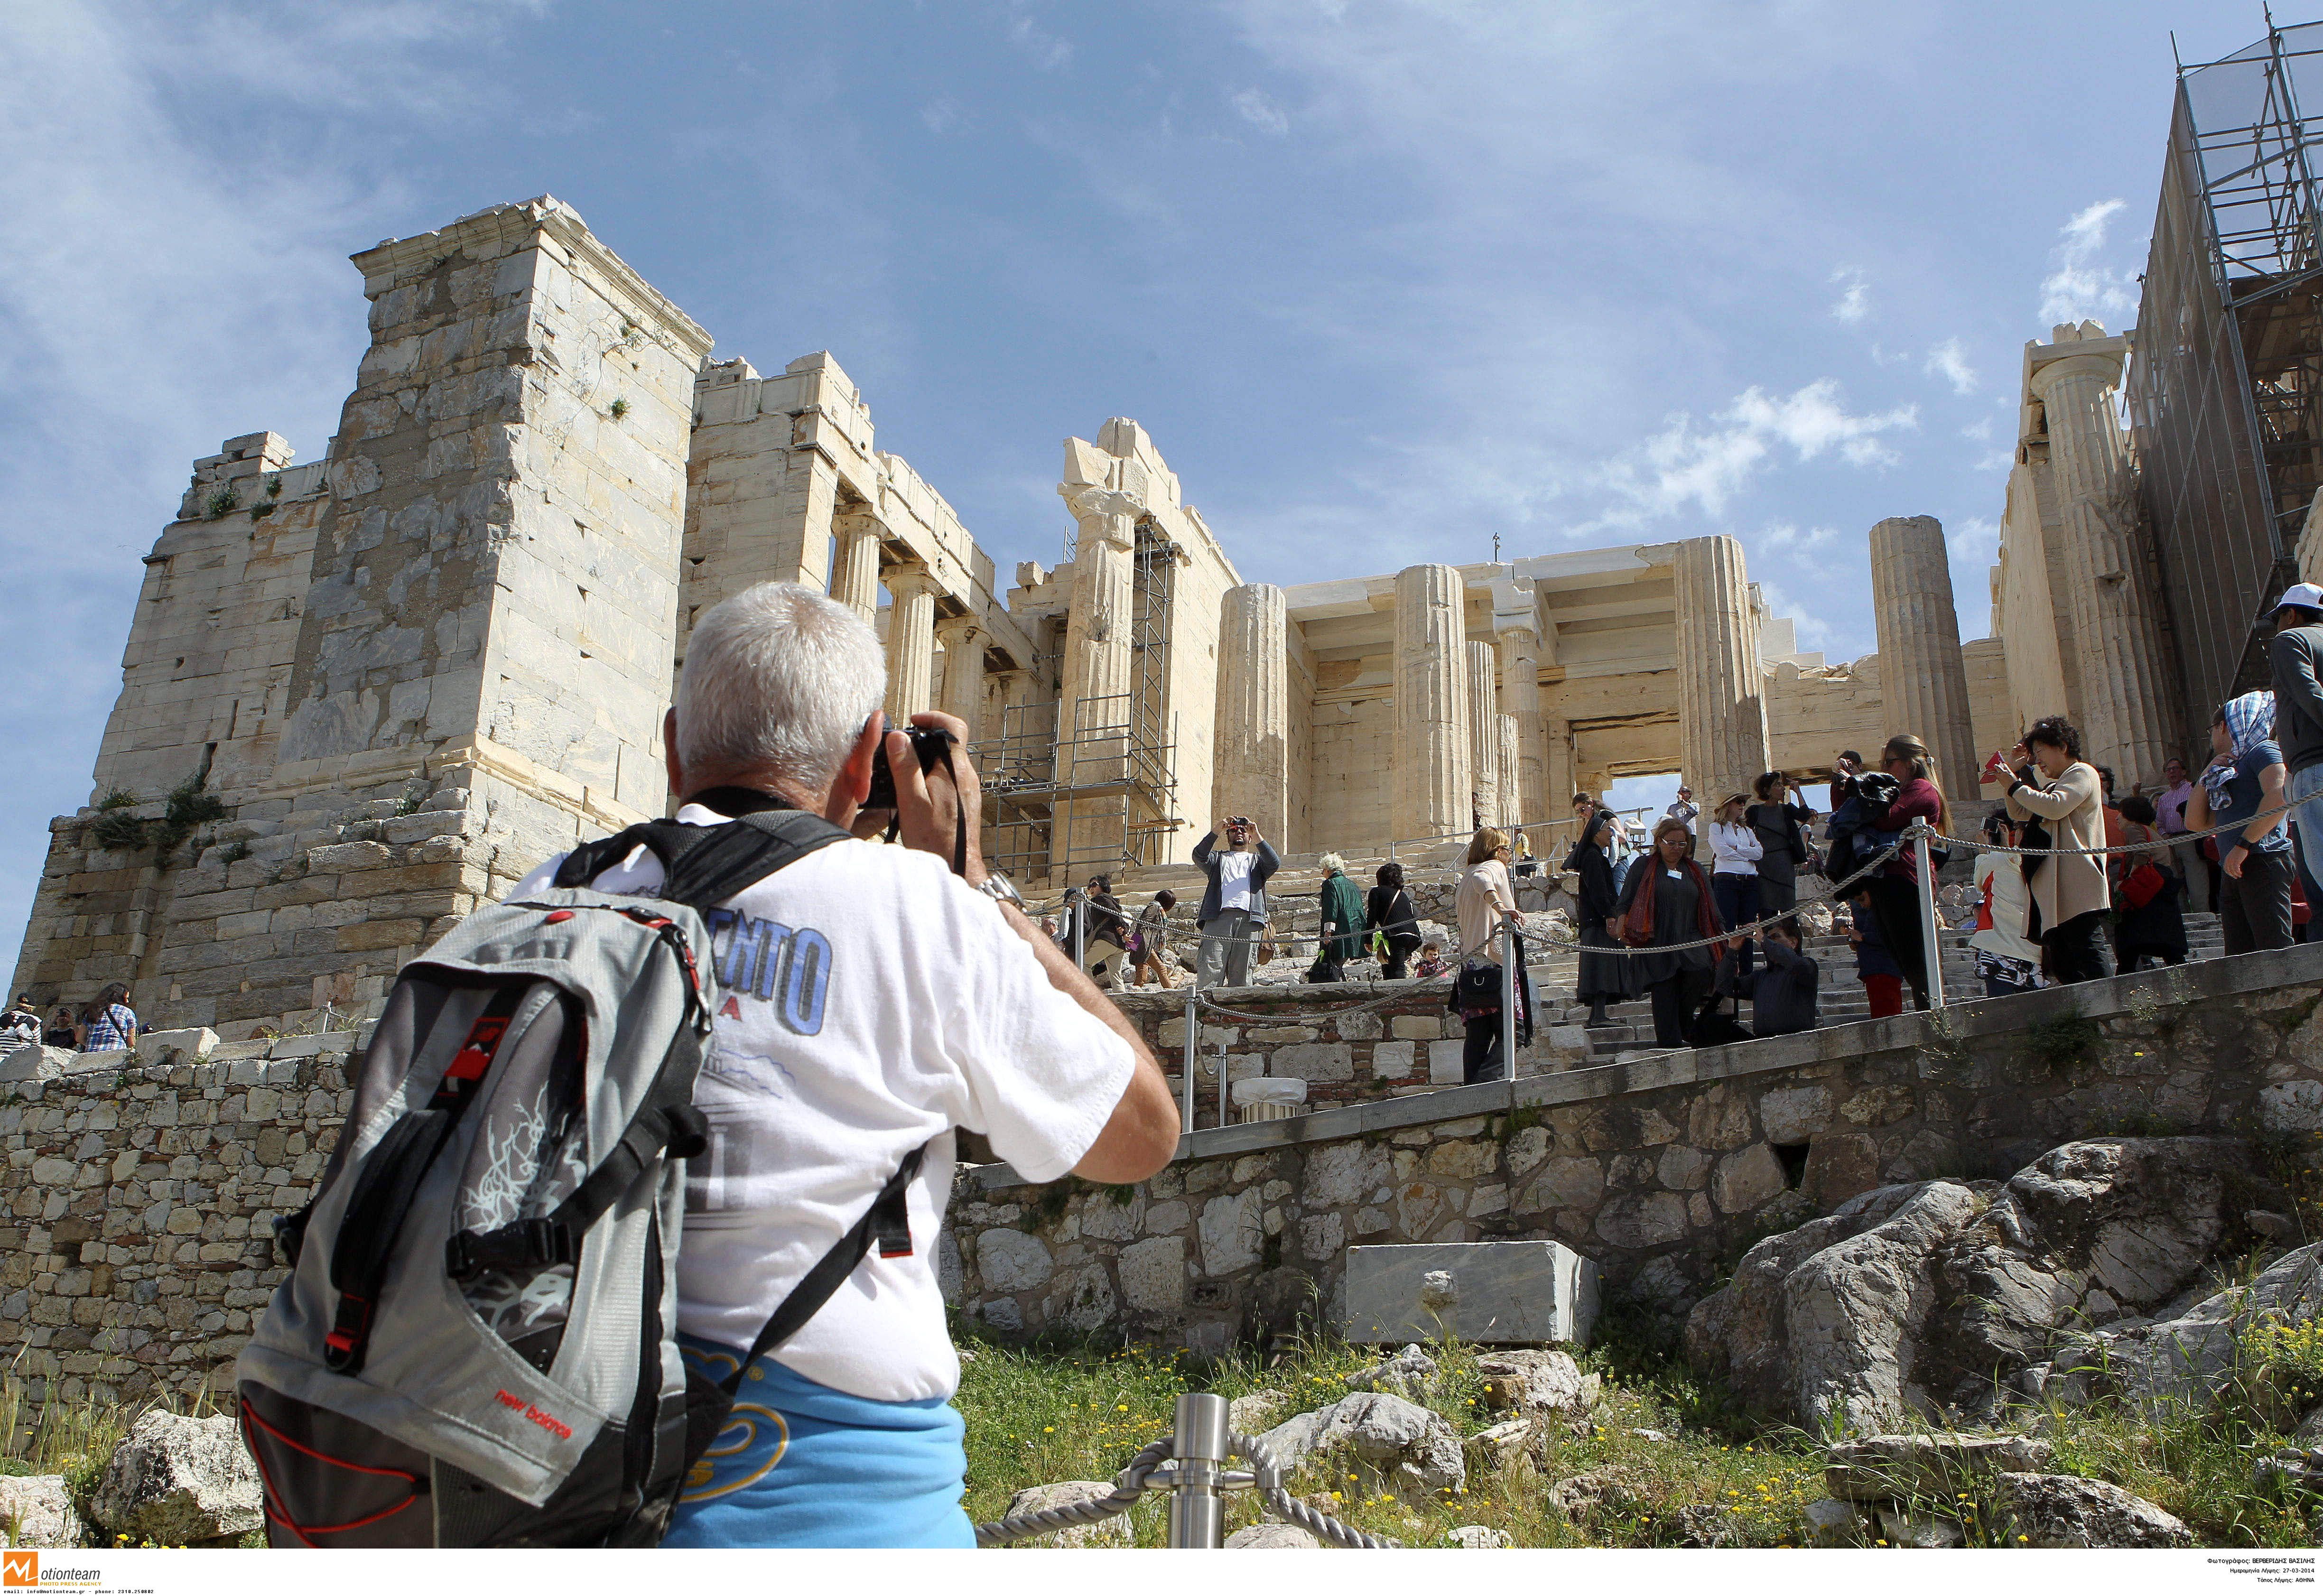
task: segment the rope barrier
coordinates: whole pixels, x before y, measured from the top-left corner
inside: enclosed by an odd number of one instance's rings
[[[987,1546],[1095,1523],[1125,1512],[1147,1493],[1179,1488],[1174,1475],[1163,1473],[1163,1465],[1174,1458],[1175,1436],[1151,1442],[1116,1479],[1116,1489],[1106,1496],[1051,1509],[1037,1509],[976,1526],[978,1546]],[[1248,1476],[1228,1476],[1214,1483],[1254,1489],[1276,1516],[1329,1542],[1348,1549],[1396,1549],[1402,1544],[1391,1538],[1370,1535],[1317,1509],[1291,1495],[1285,1483],[1285,1470],[1259,1438],[1235,1432],[1227,1437],[1230,1452],[1253,1464]]]

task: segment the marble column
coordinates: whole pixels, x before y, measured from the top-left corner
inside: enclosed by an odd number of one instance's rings
[[[1500,636],[1501,707],[1516,720],[1518,738],[1515,779],[1511,789],[1503,771],[1503,789],[1515,792],[1515,820],[1536,822],[1563,814],[1570,797],[1569,784],[1562,794],[1556,790],[1558,782],[1569,783],[1569,748],[1566,766],[1567,774],[1552,781],[1548,774],[1556,760],[1543,718],[1538,678],[1539,637],[1528,628],[1504,629]]]
[[[837,557],[831,581],[831,597],[851,609],[868,622],[877,611],[882,526],[867,508],[858,506],[834,518],[833,527],[837,546]]]
[[[1126,773],[1135,529],[1139,501],[1128,493],[1082,485],[1066,493],[1079,528],[1063,648],[1056,780],[1085,785],[1121,780]],[[1097,859],[1117,864],[1127,799],[1117,793],[1071,801],[1069,813],[1060,814],[1051,829],[1052,866],[1097,868]]]
[[[2080,658],[2081,702],[2072,707],[2089,760],[2114,767],[2121,791],[2156,779],[2168,753],[2169,699],[2162,647],[2158,597],[2150,580],[2129,470],[2109,396],[2120,379],[2126,341],[2107,337],[2096,323],[2057,327],[2053,344],[2031,351],[2030,387],[2043,407],[2061,524],[2059,537],[2073,645]]]
[[[1391,834],[1398,841],[1414,841],[1468,830],[1470,817],[1469,729],[1464,720],[1467,697],[1464,585],[1460,572],[1448,565],[1422,564],[1399,572],[1395,588],[1394,741],[1390,751],[1392,782]]]
[[[1762,675],[1742,546],[1734,537],[1722,536],[1688,539],[1676,544],[1674,564],[1682,775],[1705,810],[1733,791],[1749,792],[1756,776],[1768,768],[1769,754]]]
[[[1885,736],[1917,735],[1934,753],[1936,779],[1947,793],[1961,797],[1977,793],[1977,765],[1969,695],[1942,527],[1935,518],[1922,516],[1884,519],[1870,529],[1869,543]]]
[[[966,723],[968,742],[974,744],[983,738],[982,720],[986,692],[986,648],[990,637],[978,617],[963,615],[938,622],[934,630],[944,652],[942,694],[939,708]]]
[[[1217,816],[1248,814],[1280,850],[1289,847],[1290,773],[1289,621],[1284,590],[1270,584],[1253,583],[1229,589],[1222,598],[1217,652],[1218,677],[1214,738],[1214,814],[1189,817],[1203,830]]]
[[[1570,721],[1563,716],[1546,716],[1540,745],[1545,763],[1543,784],[1547,798],[1538,812],[1541,819],[1563,820],[1568,816],[1574,793],[1587,790],[1575,766],[1574,742]]]
[[[1503,711],[1495,716],[1496,761],[1500,824],[1511,829],[1532,820],[1522,809],[1520,793],[1520,731],[1516,716]]]
[[[1494,650],[1490,643],[1472,640],[1465,645],[1470,765],[1472,785],[1471,810],[1481,825],[1500,826],[1514,816],[1503,817],[1500,806],[1499,711]]]
[[[932,573],[919,565],[897,565],[885,578],[892,601],[886,650],[888,679],[886,711],[898,725],[904,724],[911,713],[932,707],[932,689],[936,582]]]

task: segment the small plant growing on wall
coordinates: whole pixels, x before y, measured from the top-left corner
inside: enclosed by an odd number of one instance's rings
[[[133,850],[144,845],[145,823],[127,812],[138,802],[133,794],[116,787],[97,801],[98,819],[90,826],[90,836],[99,847],[115,850]]]
[[[2102,1046],[2103,1033],[2097,1022],[2075,1012],[2028,1025],[2024,1034],[2026,1052],[2034,1061],[2052,1070],[2062,1070],[2096,1062]]]
[[[205,508],[207,518],[215,519],[231,513],[240,508],[238,497],[232,486],[222,486],[212,491],[206,501]]]
[[[613,400],[609,408],[609,413],[614,420],[620,420],[627,415],[630,407],[629,401],[624,398],[618,398]]]

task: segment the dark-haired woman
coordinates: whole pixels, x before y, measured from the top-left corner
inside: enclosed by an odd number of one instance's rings
[[[1884,946],[1914,992],[1917,1008],[1929,1008],[1928,961],[1933,950],[1925,948],[1916,848],[1906,846],[1868,884]],[[1933,754],[1916,735],[1897,734],[1882,749],[1882,767],[1899,783],[1899,790],[1884,814],[1869,821],[1869,830],[1892,834],[1901,832],[1915,820],[1925,820],[1939,831],[1949,831],[1949,805],[1933,776]]]
[[[1638,983],[1650,995],[1657,1043],[1665,1049],[1688,1046],[1687,1024],[1712,987],[1718,949],[1715,945],[1676,947],[1718,938],[1722,930],[1710,882],[1692,856],[1692,837],[1684,820],[1666,816],[1653,830],[1653,849],[1634,864],[1607,930],[1627,947],[1648,950],[1632,958]]]
[[[1769,916],[1786,914],[1796,905],[1796,871],[1808,856],[1802,828],[1812,823],[1815,816],[1796,786],[1781,772],[1768,771],[1757,777],[1753,784],[1755,800],[1744,816],[1761,841],[1761,855],[1758,866],[1760,913]]]
[[[1575,995],[1590,1004],[1587,1025],[1602,1026],[1611,1023],[1607,1012],[1608,1003],[1630,1000],[1637,995],[1630,970],[1633,959],[1610,950],[1621,946],[1607,923],[1617,915],[1620,900],[1611,858],[1614,820],[1611,811],[1593,806],[1583,823],[1580,838],[1563,862],[1562,869],[1577,876],[1580,951]]]
[[[1365,931],[1383,938],[1386,950],[1382,961],[1382,978],[1406,979],[1408,960],[1421,944],[1416,908],[1405,886],[1403,868],[1392,860],[1378,867],[1375,885],[1366,895]]]
[[[2035,722],[2011,754],[1993,753],[1979,774],[1982,783],[2006,784],[2006,804],[2012,820],[2042,821],[2053,848],[2070,851],[2026,858],[2026,876],[2034,905],[2031,934],[2041,942],[2052,981],[2066,984],[2108,977],[2114,973],[2112,955],[2103,932],[2111,901],[2105,869],[2105,826],[2098,773],[2081,759],[2081,735],[2063,716],[2050,716]]]

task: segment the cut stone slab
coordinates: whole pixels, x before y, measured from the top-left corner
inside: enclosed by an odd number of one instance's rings
[[[1931,1434],[1878,1435],[1832,1445],[1825,1472],[1825,1484],[1833,1498],[1871,1502],[1924,1498],[1949,1499],[1960,1491],[1975,1490],[2000,1472],[2037,1473],[2046,1470],[2052,1450],[2050,1442],[2027,1435],[1977,1435],[1934,1432]]]
[[[1490,1344],[1586,1344],[1599,1308],[1597,1265],[1561,1243],[1546,1240],[1351,1247],[1345,1252],[1345,1335],[1355,1342],[1400,1344],[1431,1340],[1445,1329],[1468,1342]],[[1427,1277],[1437,1272],[1450,1276],[1457,1296],[1444,1310],[1445,1325],[1422,1306],[1422,1291],[1442,1301],[1440,1286],[1431,1289]]]
[[[91,1515],[103,1528],[134,1543],[182,1546],[245,1534],[262,1525],[262,1491],[255,1467],[231,1415],[191,1417],[155,1409],[142,1415],[114,1454],[90,1500]]]

